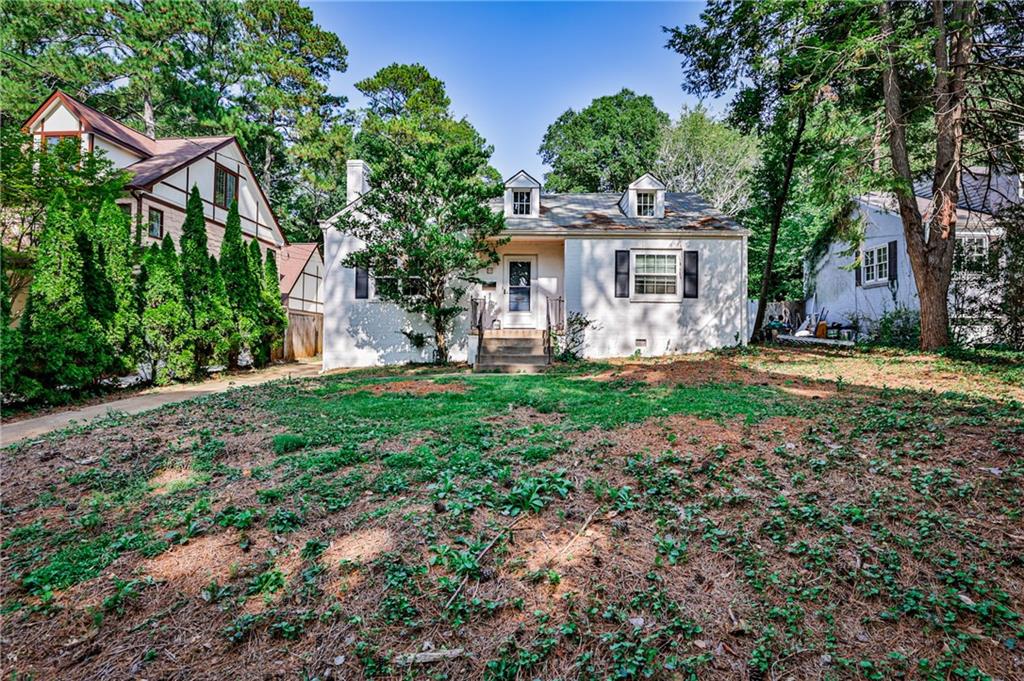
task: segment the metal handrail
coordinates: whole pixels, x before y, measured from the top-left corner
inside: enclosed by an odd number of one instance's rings
[[[470,303],[470,326],[471,332],[475,330],[477,335],[482,337],[483,325],[483,319],[486,299],[482,298],[471,298]]]

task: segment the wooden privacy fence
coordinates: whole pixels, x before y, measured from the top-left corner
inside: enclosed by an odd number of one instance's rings
[[[319,313],[304,312],[288,310],[288,327],[285,333],[285,341],[283,351],[277,359],[292,360],[317,356],[322,353],[323,333],[323,315]]]

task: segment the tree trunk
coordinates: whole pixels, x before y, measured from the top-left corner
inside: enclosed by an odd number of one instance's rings
[[[267,191],[270,191],[271,185],[271,173],[273,157],[273,151],[270,136],[268,135],[266,144],[262,169],[260,183]],[[275,130],[276,111],[272,110],[269,114],[269,126],[271,130]]]
[[[447,364],[449,361],[449,353],[447,331],[443,325],[439,326],[435,324],[434,331],[436,352],[437,356],[436,359],[439,364]]]
[[[156,139],[156,127],[155,116],[151,93],[147,87],[143,97],[143,116],[145,128],[145,133],[148,137]]]
[[[901,89],[892,54],[893,44],[886,46],[886,65],[883,71],[883,92],[891,158],[894,171],[900,183],[895,191],[920,304],[921,328],[921,349],[930,351],[945,347],[949,341],[948,295],[952,274],[962,149],[966,67],[973,47],[972,31],[976,20],[976,7],[973,2],[955,1],[953,8],[956,29],[952,37],[947,33],[943,0],[933,0],[933,25],[936,33],[935,54],[936,77],[934,89],[935,102],[936,144],[930,215],[927,223],[923,219],[913,192],[913,181],[907,145]],[[891,36],[893,31],[888,2],[879,5],[883,31]],[[947,42],[952,39],[953,55],[951,64]]]
[[[785,158],[785,168],[782,183],[773,205],[771,220],[769,244],[762,279],[757,311],[753,327],[755,335],[763,324],[773,268],[780,227],[789,193],[793,172],[806,124],[806,111],[802,106],[798,113],[797,127]]]

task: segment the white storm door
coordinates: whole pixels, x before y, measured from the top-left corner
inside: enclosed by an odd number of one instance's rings
[[[505,257],[504,262],[505,285],[504,290],[504,328],[536,328],[537,311],[539,307],[536,294],[536,283],[537,255],[510,255]]]

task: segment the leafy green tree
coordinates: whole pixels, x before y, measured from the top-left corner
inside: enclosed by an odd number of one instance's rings
[[[364,195],[360,210],[347,214],[338,227],[366,242],[366,247],[347,256],[345,266],[365,268],[376,279],[378,296],[423,319],[431,328],[438,362],[448,362],[450,333],[454,319],[462,312],[468,283],[477,281],[477,271],[498,261],[495,245],[504,226],[504,217],[490,209],[487,201],[501,195],[503,188],[488,172],[491,149],[481,144],[447,144],[433,135],[406,135],[401,144],[381,135],[368,140],[377,161],[374,167],[374,190]]]
[[[271,360],[273,350],[283,344],[283,334],[288,320],[282,305],[275,261],[268,250],[269,265],[263,262],[260,246],[255,239],[249,242],[248,251],[250,266],[254,275],[257,297],[257,318],[253,341],[250,348],[254,364],[258,367],[266,366]]]
[[[103,243],[95,238],[95,225],[88,209],[83,209],[75,225],[75,236],[82,263],[82,277],[83,293],[88,313],[100,323],[105,333],[113,318],[115,304],[112,287],[106,273],[106,258]]]
[[[671,31],[669,46],[682,55],[687,90],[718,94],[739,87],[733,116],[775,130],[784,161],[777,179],[763,286],[770,285],[774,247],[792,185],[793,170],[807,140],[829,149],[833,186],[847,187],[849,199],[864,187],[866,174],[873,188],[890,192],[896,197],[920,302],[923,350],[937,349],[949,341],[948,293],[952,270],[961,168],[967,163],[1005,163],[1024,169],[1024,148],[1016,140],[1021,122],[1019,102],[1024,95],[1024,29],[1014,2],[898,3],[884,0],[871,4],[766,2],[715,0],[703,10],[700,23]],[[912,185],[922,174],[932,179],[931,210],[921,213]],[[827,102],[835,116],[827,125],[805,124]],[[889,167],[876,161],[887,157]]]
[[[258,356],[253,355],[259,367],[269,363],[275,351],[280,350],[284,342],[284,335],[288,322],[288,316],[282,302],[280,287],[280,280],[273,250],[267,248],[260,285],[262,321],[262,333]]]
[[[137,292],[134,272],[136,257],[131,233],[130,218],[112,200],[107,200],[100,210],[95,227],[94,237],[104,255],[103,259],[105,280],[110,290],[111,311],[106,327],[107,340],[118,359],[120,370],[129,371],[135,367],[141,348],[141,321],[138,309]]]
[[[226,298],[218,288],[215,279],[217,275],[208,252],[206,227],[202,200],[197,186],[193,186],[188,199],[180,243],[181,253],[180,259],[183,285],[183,299],[192,324],[192,359],[191,378],[195,379],[203,376],[207,366],[226,358],[231,334],[231,313]]]
[[[225,289],[225,296],[231,311],[232,321],[228,355],[228,365],[233,368],[237,367],[240,354],[244,347],[252,343],[259,316],[258,308],[259,300],[257,274],[252,272],[249,253],[243,239],[237,201],[232,201],[226,221],[224,237],[221,246],[219,266]]]
[[[11,314],[12,300],[7,274],[0,274],[0,392],[0,396],[9,395],[17,391],[20,381],[20,371],[21,335],[18,329],[12,325],[12,318]],[[0,255],[0,273],[6,264],[6,257]]]
[[[727,215],[736,216],[749,206],[751,195],[751,179],[760,159],[757,136],[743,132],[727,124],[713,119],[701,105],[691,110],[684,107],[678,120],[670,124],[664,132],[654,173],[667,185],[670,191],[697,193]]]
[[[324,30],[314,22],[312,10],[299,4],[297,0],[246,0],[241,7],[240,19],[243,32],[240,57],[250,69],[241,82],[241,102],[251,118],[277,135],[287,146],[316,144],[316,137],[328,127],[337,122],[344,100],[328,93],[326,83],[332,71],[344,71],[347,67],[347,50],[336,34]],[[279,178],[274,175],[274,146],[266,143],[259,171],[260,181],[267,190],[272,192]]]
[[[64,193],[59,188],[54,194],[40,242],[31,286],[27,313],[22,322],[22,359],[23,393],[30,399],[42,398],[51,401],[59,401],[68,395],[93,385],[111,365],[111,358],[102,327],[89,313],[84,294],[82,257],[76,241],[76,228]]]
[[[70,205],[97,214],[104,202],[115,199],[122,195],[127,178],[125,171],[115,170],[109,160],[93,154],[81,155],[78,141],[66,140],[42,153],[33,148],[30,137],[13,125],[0,125],[0,185],[3,195],[0,205],[0,239],[7,254],[7,267],[5,272],[12,295],[16,297],[22,294],[31,279],[31,269],[54,187],[62,188]]]
[[[540,158],[553,169],[545,177],[545,188],[558,192],[589,192],[624,191],[628,185],[646,172],[653,172],[657,161],[662,132],[669,121],[668,115],[657,109],[651,97],[638,95],[627,88],[616,94],[598,98],[579,112],[569,109],[548,127],[539,150]]]
[[[194,349],[192,339],[193,330],[190,315],[184,303],[183,281],[178,256],[170,235],[166,235],[161,245],[154,244],[147,249],[143,261],[145,288],[143,296],[144,305],[141,319],[145,351],[148,356],[152,379],[158,384],[164,384],[173,379],[188,379],[194,374]]]
[[[473,145],[485,145],[479,134],[466,118],[455,119],[449,110],[450,102],[443,82],[431,75],[426,68],[418,64],[399,64],[395,63],[381,69],[372,76],[356,83],[356,87],[366,98],[367,104],[362,123],[354,141],[355,154],[373,165],[379,147],[377,140],[382,136],[400,144],[406,142],[416,144],[419,136],[430,136],[448,145],[468,144]],[[497,180],[501,177],[495,169],[488,169],[487,174]]]
[[[385,121],[400,117],[421,116],[428,118],[443,118],[448,110],[451,102],[447,95],[443,81],[436,78],[421,64],[404,64],[392,63],[376,72],[373,76],[357,82],[355,86],[367,99],[367,110],[370,115]]]

